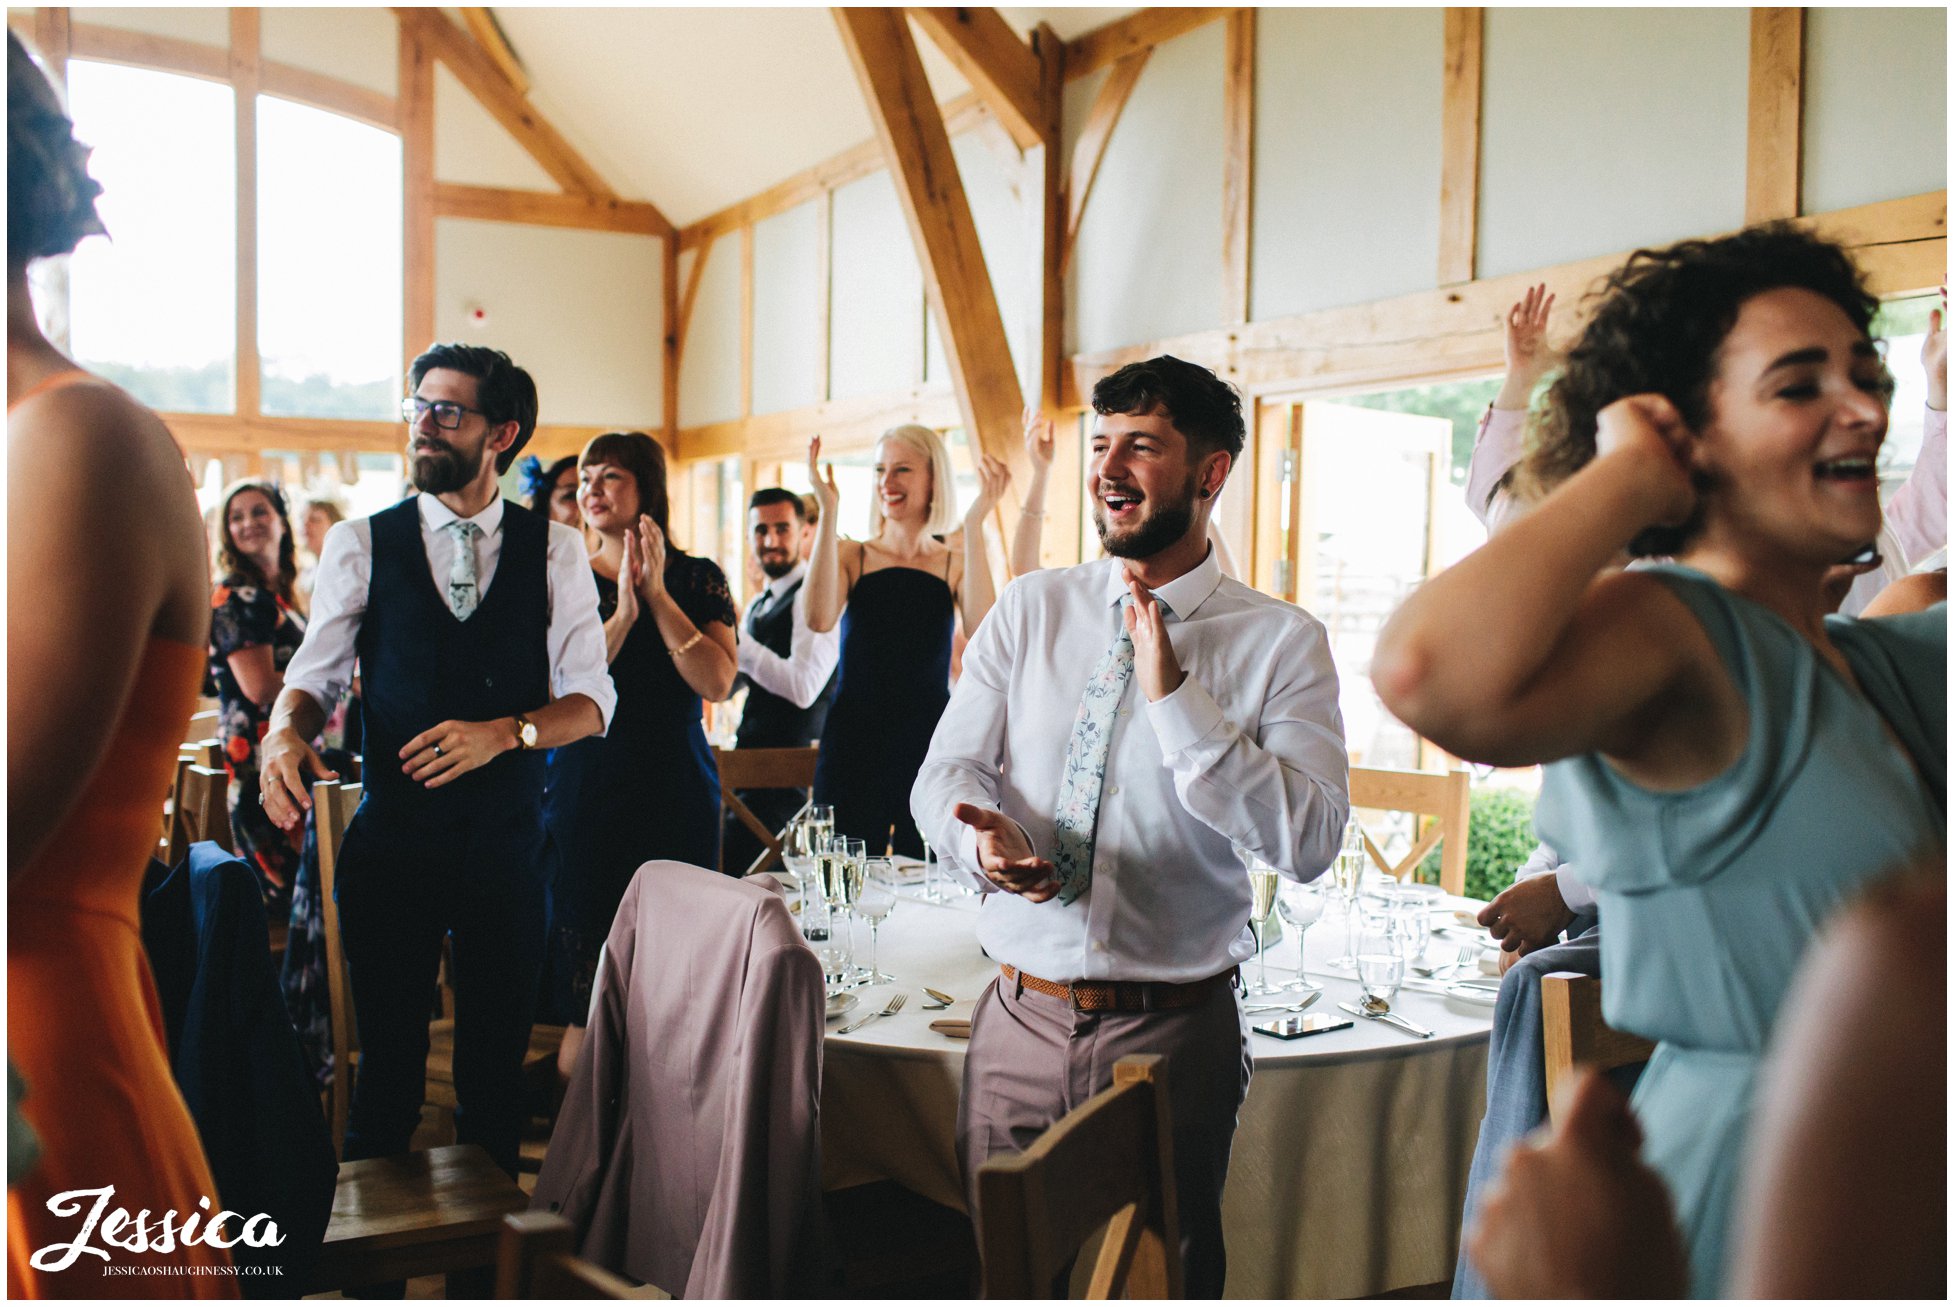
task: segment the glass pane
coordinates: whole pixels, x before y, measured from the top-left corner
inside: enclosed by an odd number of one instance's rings
[[[262,364],[262,411],[268,415],[387,420],[395,415],[402,357],[403,236],[401,151],[399,137],[330,112],[262,96],[258,102],[259,346]]]
[[[233,91],[230,87],[174,74],[76,60],[69,63],[70,106],[79,139],[95,147],[89,170],[106,191],[97,204],[111,239],[85,239],[71,261],[71,339],[76,358],[157,409],[227,414],[234,410],[236,211]]]

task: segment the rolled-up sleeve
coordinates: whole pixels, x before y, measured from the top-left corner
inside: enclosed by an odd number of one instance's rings
[[[1002,812],[1000,784],[1009,704],[1009,674],[1021,624],[1017,587],[1008,588],[965,649],[961,674],[932,736],[928,754],[912,788],[911,811],[919,829],[941,857],[945,868],[982,892],[995,889],[976,862],[974,830],[953,816],[960,802]]]
[[[548,644],[553,697],[559,700],[573,694],[584,694],[598,706],[604,726],[599,735],[607,732],[616,707],[616,690],[609,674],[598,594],[582,539],[572,528],[560,523],[550,523],[548,561],[549,602]]]
[[[1481,522],[1491,528],[1495,514],[1495,498],[1507,495],[1500,487],[1501,480],[1517,465],[1525,451],[1525,411],[1501,409],[1489,406],[1480,422],[1467,472],[1465,494],[1469,509]]]
[[[1273,668],[1270,692],[1252,730],[1226,718],[1207,688],[1190,674],[1174,692],[1147,706],[1148,718],[1173,776],[1175,791],[1190,814],[1286,876],[1303,881],[1314,879],[1333,863],[1348,816],[1348,760],[1338,702],[1338,680],[1321,623],[1303,617],[1301,628],[1275,634],[1283,651]]]
[[[350,684],[356,657],[356,641],[367,604],[371,567],[370,525],[363,519],[337,523],[329,529],[316,570],[308,623],[301,645],[286,668],[284,685],[308,694],[326,713]]]
[[[1905,566],[1910,567],[1947,545],[1947,413],[1930,407],[1924,411],[1922,443],[1910,475],[1885,507],[1886,522],[1904,557]]]
[[[737,667],[758,687],[784,699],[801,709],[807,709],[820,695],[838,666],[840,633],[839,626],[823,633],[812,631],[807,624],[803,588],[793,599],[793,627],[789,657],[783,657],[753,638],[742,639],[737,646]]]

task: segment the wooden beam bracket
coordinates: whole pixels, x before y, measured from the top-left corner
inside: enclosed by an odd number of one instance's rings
[[[1020,150],[1032,149],[1044,142],[1047,125],[1040,92],[1041,67],[1039,59],[993,8],[911,8],[908,12],[995,113]]]

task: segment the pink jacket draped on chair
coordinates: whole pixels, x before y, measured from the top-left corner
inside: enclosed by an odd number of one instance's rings
[[[558,1212],[577,1227],[581,1255],[684,1298],[779,1297],[821,1294],[819,1109],[824,1002],[822,972],[777,891],[685,864],[659,861],[641,866],[626,892],[608,938],[589,1026],[533,1197],[532,1208]]]

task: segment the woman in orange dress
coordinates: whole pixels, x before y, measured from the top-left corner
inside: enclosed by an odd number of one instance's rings
[[[157,418],[116,388],[79,370],[41,335],[26,284],[28,260],[70,252],[84,235],[101,231],[81,148],[48,82],[10,33],[8,84],[8,579],[14,597],[8,632],[8,1036],[10,1057],[28,1086],[21,1112],[40,1140],[40,1157],[8,1193],[8,1297],[235,1297],[228,1244],[243,1232],[241,1220],[223,1223],[218,1248],[205,1242],[206,1227],[221,1209],[195,1127],[170,1072],[160,1007],[139,936],[138,896],[177,749],[203,677],[209,589],[203,530],[181,452]],[[108,548],[76,549],[72,522],[79,513],[118,525]]]

